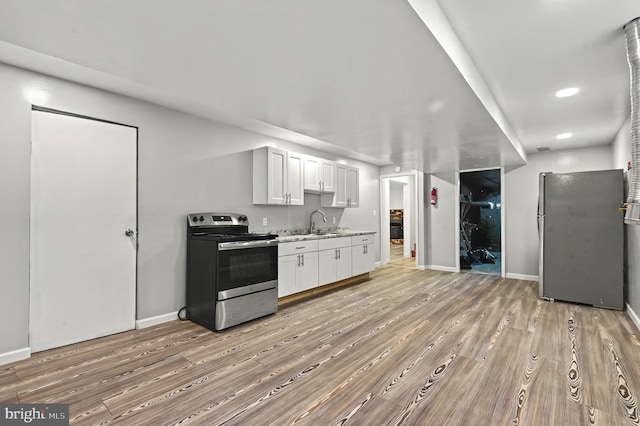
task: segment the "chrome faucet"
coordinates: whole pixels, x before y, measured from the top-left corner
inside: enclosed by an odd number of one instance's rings
[[[318,210],[315,210],[311,212],[310,217],[310,229],[309,233],[312,234],[314,233],[315,227],[315,222],[313,221],[313,217],[314,213],[320,213],[322,216],[323,222],[327,222],[326,216],[325,215],[322,211]]]

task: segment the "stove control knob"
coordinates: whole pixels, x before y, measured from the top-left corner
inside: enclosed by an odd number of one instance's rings
[[[204,217],[202,216],[200,216],[199,219],[200,221],[204,221]]]
[[[197,216],[194,216],[193,219],[194,222],[197,222],[199,220]]]

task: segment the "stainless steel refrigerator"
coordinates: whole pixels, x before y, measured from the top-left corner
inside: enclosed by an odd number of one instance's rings
[[[624,306],[623,271],[623,213],[618,211],[624,196],[622,169],[601,171],[566,173],[541,173],[538,212],[538,224],[540,236],[539,296],[546,299],[579,303],[602,307],[622,310]]]

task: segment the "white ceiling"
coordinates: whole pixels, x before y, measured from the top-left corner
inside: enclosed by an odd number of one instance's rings
[[[541,146],[556,148],[609,144],[629,113],[629,80],[622,25],[640,14],[638,0],[549,0],[527,1],[499,0],[306,0],[191,0],[187,1],[97,0],[0,0],[0,61],[150,101],[273,136],[381,165],[394,164],[429,172],[524,164],[527,153]],[[582,88],[573,98],[555,99],[555,90],[570,86]],[[554,135],[571,131],[575,137],[561,142]]]

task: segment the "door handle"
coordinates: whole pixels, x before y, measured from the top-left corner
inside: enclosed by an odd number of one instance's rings
[[[127,229],[125,232],[125,234],[127,237],[131,237],[135,235],[135,231],[131,229]]]

